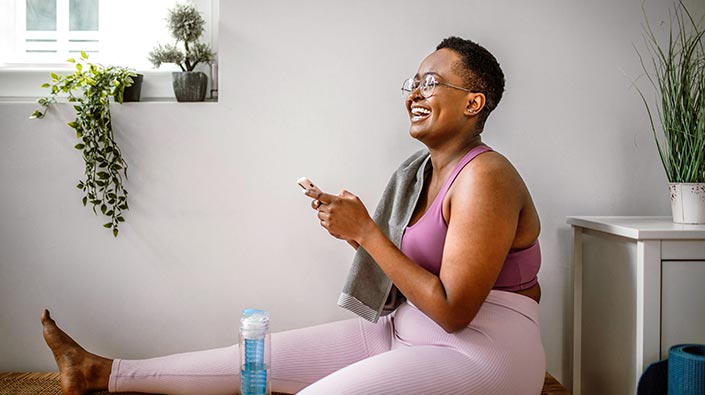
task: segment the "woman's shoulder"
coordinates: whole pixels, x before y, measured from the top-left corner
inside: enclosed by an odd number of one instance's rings
[[[486,190],[495,193],[515,193],[522,192],[526,190],[523,180],[514,166],[505,156],[496,151],[487,151],[477,156],[471,161],[461,170],[453,184],[452,189],[466,191]]]
[[[499,176],[518,176],[518,172],[510,160],[500,153],[491,149],[477,156],[460,172],[459,177],[464,175],[467,177],[483,177],[490,176],[494,177]]]

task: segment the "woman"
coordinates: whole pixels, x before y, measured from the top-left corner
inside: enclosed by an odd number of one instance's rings
[[[357,318],[272,335],[272,383],[273,391],[327,394],[539,394],[543,382],[545,362],[538,325],[539,286],[536,277],[540,263],[538,240],[540,221],[527,187],[508,160],[480,142],[486,118],[500,101],[504,87],[504,76],[496,60],[486,49],[471,41],[453,37],[444,40],[421,64],[416,75],[404,83],[411,135],[427,147],[431,165],[399,250],[377,226],[360,200],[350,192],[310,194],[321,225],[332,235],[366,250],[408,301],[375,324]],[[64,394],[82,394],[95,389],[181,394],[229,394],[239,389],[238,346],[137,361],[111,360],[86,352],[57,327],[46,311],[42,318],[45,338],[59,364]]]

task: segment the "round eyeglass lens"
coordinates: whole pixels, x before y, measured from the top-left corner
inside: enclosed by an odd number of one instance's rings
[[[403,97],[407,97],[416,87],[416,83],[413,78],[409,78],[404,81],[401,89],[401,93]]]
[[[423,82],[421,84],[421,94],[422,94],[424,98],[428,98],[432,96],[434,91],[434,89],[437,83],[435,79],[432,75],[426,75],[424,78]]]

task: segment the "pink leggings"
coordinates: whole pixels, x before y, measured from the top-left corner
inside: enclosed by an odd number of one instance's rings
[[[359,318],[272,334],[272,390],[279,392],[328,395],[361,394],[484,394],[539,394],[543,385],[545,360],[538,324],[538,304],[525,296],[503,291],[492,291],[469,327],[450,335],[408,301],[374,325]],[[169,394],[236,394],[240,388],[238,345],[228,347],[143,360],[114,360],[109,383],[110,392],[129,391]]]

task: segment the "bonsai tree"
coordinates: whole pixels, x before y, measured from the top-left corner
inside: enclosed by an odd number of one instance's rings
[[[155,68],[159,68],[162,63],[172,63],[178,65],[182,71],[193,71],[196,66],[200,63],[210,63],[214,60],[215,54],[207,43],[198,42],[204,30],[205,21],[193,4],[187,3],[185,4],[178,4],[173,8],[168,10],[167,23],[172,36],[176,40],[175,44],[157,45],[149,54],[149,59]],[[182,51],[178,46],[179,42],[184,46]]]
[[[125,88],[131,85],[137,74],[125,68],[112,66],[106,67],[88,62],[88,55],[82,51],[80,60],[68,59],[69,63],[75,63],[75,73],[64,76],[51,73],[51,82],[41,86],[51,90],[51,96],[37,100],[43,108],[35,111],[30,118],[43,118],[51,104],[56,103],[58,94],[68,93],[68,102],[75,103],[76,119],[67,125],[74,129],[79,142],[74,148],[81,151],[85,164],[85,180],[80,180],[76,187],[84,192],[82,202],[85,207],[89,202],[95,214],[99,212],[111,220],[102,226],[112,230],[113,235],[117,238],[119,222],[125,222],[121,212],[128,210],[127,191],[123,186],[123,177],[127,179],[127,165],[114,138],[111,121],[110,108],[110,97],[122,104]]]
[[[671,20],[670,31],[665,44],[660,44],[647,20],[645,28],[648,51],[651,59],[647,62],[639,55],[646,77],[657,93],[655,111],[639,89],[639,93],[646,107],[660,157],[670,183],[705,183],[705,44],[703,39],[705,28],[701,27],[682,2],[676,4],[676,8]],[[653,112],[658,114],[662,134],[658,134],[655,124]]]

